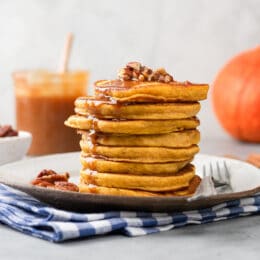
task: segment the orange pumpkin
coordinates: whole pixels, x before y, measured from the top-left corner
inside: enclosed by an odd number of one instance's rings
[[[249,50],[240,54],[229,61],[218,74],[213,85],[212,96],[214,109],[217,116],[224,129],[234,137],[240,140],[254,142],[260,142],[260,46],[254,49]]]

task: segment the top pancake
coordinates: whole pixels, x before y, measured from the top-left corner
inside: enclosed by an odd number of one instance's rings
[[[207,94],[209,87],[207,84],[195,84],[188,82],[180,83],[182,82],[172,82],[168,83],[154,82],[131,81],[111,80],[100,80],[95,83],[95,93],[96,97],[105,98],[109,97],[118,102],[150,102],[154,103],[159,102],[165,102],[188,101],[196,101],[203,100],[207,98]]]

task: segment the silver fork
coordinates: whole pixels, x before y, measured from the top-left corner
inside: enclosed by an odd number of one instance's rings
[[[219,193],[223,193],[232,192],[232,189],[230,179],[230,173],[227,166],[225,161],[223,162],[224,168],[223,172],[220,167],[220,163],[218,161],[216,164],[216,171],[213,170],[213,165],[211,162],[207,168],[206,165],[203,165],[203,173],[202,171],[203,176],[202,180],[194,195],[192,197],[188,198],[188,201],[192,201],[197,199],[201,197],[205,197],[215,195]]]
[[[215,188],[222,187],[229,187],[231,190],[231,176],[226,163],[227,162],[223,161],[224,170],[221,171],[219,162],[216,162],[216,171],[213,170],[213,165],[211,162],[209,166],[209,171],[207,172],[206,167],[207,166],[203,165],[203,177],[207,176],[211,177],[212,180],[215,187]]]

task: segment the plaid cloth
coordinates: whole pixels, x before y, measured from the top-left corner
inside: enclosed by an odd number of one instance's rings
[[[54,242],[59,242],[71,239],[111,233],[112,232],[118,232],[131,237],[145,235],[169,230],[191,224],[200,224],[229,219],[242,216],[246,216],[259,213],[260,211],[260,195],[232,201],[220,204],[211,208],[200,210],[189,211],[178,213],[156,213],[134,212],[114,212],[82,214],[60,210],[50,207],[34,198],[26,194],[1,184],[0,185],[0,222],[24,233],[40,238]]]

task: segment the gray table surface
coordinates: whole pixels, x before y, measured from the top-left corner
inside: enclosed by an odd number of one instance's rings
[[[75,259],[147,259],[192,259],[197,260],[208,259],[212,260],[219,259],[250,259],[260,259],[260,216],[252,216],[237,219],[202,225],[185,227],[158,234],[134,238],[130,238],[119,235],[113,235],[103,236],[58,244],[55,244],[31,237],[10,229],[6,226],[0,225],[0,260],[30,260]],[[202,140],[201,147],[201,152],[215,155],[234,154],[241,157],[246,157],[247,153],[254,152],[260,153],[260,146],[256,145],[241,143],[232,140],[227,137],[222,137],[218,139],[212,138]]]

